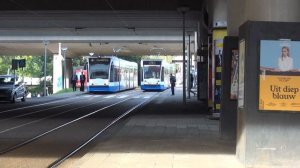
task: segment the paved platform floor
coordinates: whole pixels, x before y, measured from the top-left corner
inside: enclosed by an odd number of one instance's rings
[[[191,93],[191,99],[187,99],[187,103],[184,107],[182,103],[182,93],[180,89],[176,87],[176,95],[171,97],[170,90],[163,92],[159,98],[152,101],[151,106],[145,106],[145,110],[129,116],[121,125],[113,127],[106,135],[98,140],[96,145],[89,151],[85,154],[72,158],[59,167],[86,168],[242,168],[243,166],[237,159],[235,155],[235,142],[221,139],[219,131],[219,120],[210,120],[210,115],[201,103]]]

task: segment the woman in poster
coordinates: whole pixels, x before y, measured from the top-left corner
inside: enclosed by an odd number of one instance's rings
[[[291,56],[290,58],[289,49],[287,46],[283,46],[281,50],[281,54],[282,53],[280,57],[278,59],[278,69],[281,71],[288,71],[293,70],[293,59]]]

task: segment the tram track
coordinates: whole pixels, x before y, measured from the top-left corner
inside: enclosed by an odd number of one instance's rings
[[[79,97],[74,97],[72,98],[61,98],[57,100],[56,98],[56,100],[52,100],[52,101],[39,104],[30,105],[26,104],[28,105],[22,105],[21,107],[15,108],[12,106],[8,106],[11,107],[13,108],[5,109],[5,107],[3,111],[0,110],[0,114],[7,113],[13,111],[22,110],[31,108],[36,107],[38,107],[51,104],[63,101],[66,101],[78,98]]]
[[[16,108],[6,109],[4,107],[4,110],[0,109],[0,118],[3,117],[3,116],[5,113],[9,113],[21,111],[38,107],[39,108],[43,106],[50,105],[51,103],[51,105],[56,103],[60,103],[68,101],[72,101],[81,98],[79,97],[89,96],[93,96],[93,94],[81,94],[83,95],[79,95],[75,97],[67,98],[58,98],[55,100],[51,100],[50,102],[46,102],[42,101],[44,103],[39,104],[38,102],[34,102],[37,103],[33,105],[29,105]],[[135,90],[126,92],[127,94],[129,93],[136,92],[134,91]],[[115,95],[122,94],[125,92],[118,92],[120,93],[116,93]]]
[[[58,166],[73,155],[77,152],[83,148],[96,138],[102,133],[120,120],[122,119],[130,113],[138,108],[142,108],[140,107],[146,104],[146,102],[151,102],[151,99],[145,99],[147,100],[143,101],[135,106],[131,108],[121,115],[108,124],[108,125],[101,130],[99,131],[90,138],[80,145],[64,156],[58,159],[48,166],[48,168],[56,168]],[[154,97],[153,95],[152,97]]]
[[[1,151],[0,154],[1,154],[0,159],[9,156],[7,157],[12,156],[15,151],[29,145],[34,146],[34,141],[37,141],[43,137],[46,139],[47,135],[51,137],[51,133],[56,132],[59,130],[62,131],[64,127],[65,128],[68,127],[72,127],[72,125],[79,125],[81,120],[83,124],[84,123],[92,118],[92,116],[97,114],[100,112],[104,111],[108,114],[112,113],[112,112],[116,113],[113,118],[110,122],[106,122],[106,124],[101,126],[102,129],[96,131],[91,135],[89,135],[89,138],[84,138],[88,140],[86,140],[81,142],[80,145],[76,145],[77,147],[70,150],[72,152],[65,152],[68,154],[66,154],[62,157],[56,157],[61,159],[59,159],[54,160],[49,167],[55,167],[82,148],[96,137],[98,136],[104,131],[121,119],[127,115],[132,111],[141,106],[151,99],[154,95],[153,92],[151,96],[144,96],[149,98],[144,100],[142,99],[136,99],[138,98],[133,99],[134,96],[123,99],[112,104],[98,109],[85,115],[68,122],[61,125],[60,126],[47,131],[22,143],[10,148],[5,151]],[[114,111],[122,109],[127,107],[128,106],[123,104],[130,102],[131,102],[130,108],[125,111],[119,112],[114,112]],[[133,101],[139,100],[138,103],[137,103]],[[115,108],[115,110],[111,110],[109,109]],[[1,161],[0,162],[0,168],[1,166]],[[20,155],[18,154],[14,153],[16,154],[15,155]],[[35,147],[31,147],[31,149],[33,148]],[[144,94],[146,93],[141,93]],[[75,135],[70,135],[73,136]]]
[[[61,115],[70,115],[66,113],[74,112],[75,110],[86,109],[84,108],[95,106],[100,103],[104,103],[105,102],[113,99],[113,97],[110,98],[104,99],[102,99],[93,103],[90,103],[83,106],[79,106],[71,109],[68,109],[58,113],[57,112],[53,114],[49,115],[50,114],[46,114],[46,117],[36,119],[29,122],[24,121],[26,122],[25,123],[13,126],[8,127],[10,128],[2,129],[0,132],[1,137],[5,137],[6,136],[2,134],[4,133],[8,133],[6,135],[12,134],[11,131],[16,130],[15,132],[17,132],[16,128],[17,129],[19,129],[34,124],[36,124],[36,126],[30,126],[33,127],[45,127],[43,126],[39,126],[39,123],[37,123],[45,120],[57,117],[65,118]],[[13,149],[17,147],[13,147],[5,148],[4,151],[0,144],[0,154],[5,153],[9,151],[9,149]],[[18,143],[20,144],[27,143],[31,141],[29,140],[33,138],[26,138],[29,139],[24,141],[25,142]],[[23,130],[22,132],[26,132],[31,129],[28,128],[28,129]],[[81,112],[83,117],[85,114],[85,112]],[[53,128],[46,128],[46,130],[50,130]],[[66,121],[60,121],[63,122],[67,122],[68,119],[64,120]],[[15,146],[21,146],[19,145],[12,145]],[[29,135],[30,137],[34,135]],[[79,115],[80,117],[80,114],[76,114]],[[59,123],[55,124],[58,125],[58,124]],[[47,127],[49,127],[48,124]],[[36,132],[38,131],[37,129]],[[41,123],[40,125],[42,125]],[[38,134],[37,136],[39,136]],[[55,129],[55,126],[54,127]]]
[[[39,119],[28,122],[22,123],[24,124],[12,125],[10,124],[10,125],[9,128],[6,128],[8,124],[3,123],[5,122],[9,122],[13,119],[19,118],[22,117],[30,117],[31,115],[35,115],[38,113],[44,112],[48,110],[51,110],[75,104],[78,104],[78,102],[73,102],[53,107],[35,111],[27,113],[26,112],[23,114],[14,116],[9,118],[1,119],[0,118],[1,125],[0,123],[1,128],[0,130],[0,134],[6,132],[7,130],[11,130],[23,126],[41,121],[53,117],[58,116],[65,113],[70,112],[74,110],[90,106],[99,103],[111,100],[111,99],[115,97],[110,97],[112,98],[107,98],[88,105],[80,106],[73,108],[69,109],[66,111],[56,113],[52,114],[43,114],[47,117],[39,117]],[[85,101],[89,101],[92,99],[87,99],[89,100],[83,100]],[[78,100],[81,102],[82,104],[82,100]]]

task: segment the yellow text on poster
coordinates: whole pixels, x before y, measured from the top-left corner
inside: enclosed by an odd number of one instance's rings
[[[259,110],[269,110],[290,111],[299,111],[300,113],[300,76],[289,76],[267,75],[260,75],[259,101]]]

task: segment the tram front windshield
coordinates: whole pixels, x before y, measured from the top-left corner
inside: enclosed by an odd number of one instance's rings
[[[144,66],[144,79],[149,79],[151,78],[160,79],[160,65],[155,65],[157,66]]]
[[[98,78],[104,79],[108,79],[109,75],[110,58],[90,58],[89,61],[89,65],[90,79],[100,79]]]

